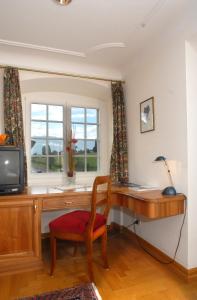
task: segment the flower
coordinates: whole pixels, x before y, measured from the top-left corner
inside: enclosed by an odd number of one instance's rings
[[[68,154],[67,159],[68,157],[67,162],[68,162],[67,166],[67,170],[68,168],[67,173],[68,177],[72,177],[74,175],[75,167],[75,162],[73,154],[74,154],[74,146],[77,142],[77,138],[76,140],[73,136],[72,138],[72,132],[71,129],[67,137],[67,142],[66,151]]]

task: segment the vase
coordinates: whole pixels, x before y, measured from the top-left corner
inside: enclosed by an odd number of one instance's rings
[[[67,174],[67,183],[71,185],[71,184],[75,184],[76,176],[75,172],[71,171],[68,171]]]
[[[0,145],[5,145],[6,143],[6,142],[8,135],[6,134],[0,134]]]

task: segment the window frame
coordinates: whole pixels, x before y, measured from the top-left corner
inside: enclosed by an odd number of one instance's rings
[[[42,102],[31,102],[30,105],[30,145],[31,143],[31,139],[34,138],[40,140],[44,138],[34,137],[32,135],[32,125],[31,127],[32,122],[45,122],[46,124],[46,154],[38,155],[32,155],[31,152],[31,148],[29,153],[30,157],[30,173],[33,174],[62,174],[65,170],[65,151],[64,153],[65,145],[65,137],[64,139],[65,133],[65,108],[63,104],[55,104],[47,103],[40,101]],[[49,123],[58,123],[63,125],[63,137],[61,138],[53,138],[53,140],[62,140],[63,142],[63,154],[61,155],[49,155],[48,152],[48,147],[49,143],[48,143],[50,139],[48,133]],[[32,169],[32,157],[45,157],[46,159],[46,172],[33,172]],[[34,104],[41,105],[45,105],[46,107],[46,120],[36,119],[32,119],[32,105]],[[58,106],[62,107],[63,113],[63,117],[62,121],[49,120],[48,117],[49,114],[48,109],[49,106]],[[62,167],[62,171],[50,171],[49,168],[49,158],[51,157],[58,157],[63,159]]]
[[[88,185],[92,183],[95,177],[101,175],[109,174],[110,161],[112,142],[113,123],[112,120],[112,108],[111,97],[107,100],[103,100],[95,97],[89,97],[85,95],[77,94],[73,94],[62,92],[40,91],[34,92],[33,90],[28,92],[23,92],[22,95],[23,115],[24,121],[24,130],[26,149],[27,162],[28,178],[28,185],[52,185],[50,186],[59,185],[65,185],[67,181],[66,177],[66,173],[30,173],[31,167],[31,150],[30,139],[31,141],[30,132],[31,132],[30,125],[30,108],[32,103],[43,104],[59,105],[63,105],[64,109],[64,117],[67,123],[69,121],[69,117],[68,108],[72,106],[81,107],[79,106],[99,109],[100,137],[100,169],[96,172],[92,171],[86,172],[76,172],[76,183]],[[66,122],[66,126],[68,126]],[[66,165],[65,168],[66,171]]]
[[[75,105],[71,105],[69,108],[69,119],[68,117],[69,122],[68,126],[69,130],[72,130],[72,127],[73,123],[75,124],[84,125],[84,139],[76,139],[84,141],[84,155],[74,155],[74,157],[84,157],[85,161],[85,170],[83,171],[77,171],[75,172],[83,174],[81,173],[99,172],[100,170],[100,158],[101,160],[100,153],[100,109],[97,107],[84,106],[80,105],[81,106]],[[93,141],[93,139],[88,139],[87,136],[87,125],[93,125],[97,126],[97,140],[96,138],[97,144],[97,154],[95,155],[87,155],[87,150],[86,145],[87,141]],[[84,122],[77,122],[72,122],[72,115],[71,117],[72,112],[72,108],[80,108],[84,109]],[[95,171],[88,171],[87,168],[87,157],[96,157],[97,159],[97,170]],[[97,122],[95,123],[87,122],[87,110],[90,109],[95,109],[97,112]]]

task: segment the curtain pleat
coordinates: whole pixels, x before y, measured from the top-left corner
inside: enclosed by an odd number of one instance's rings
[[[111,160],[110,167],[110,173],[113,183],[124,183],[128,182],[128,154],[127,135],[126,118],[124,98],[123,88],[121,82],[111,83],[112,96],[113,108],[113,140]]]
[[[23,148],[25,154],[25,151],[24,132],[23,121],[22,104],[20,86],[18,69],[10,67],[6,67],[4,71],[4,119],[5,133],[9,135],[9,139],[8,141],[10,145],[15,145],[15,146]],[[26,155],[25,155],[24,166],[24,179],[26,185],[27,183],[27,170]]]

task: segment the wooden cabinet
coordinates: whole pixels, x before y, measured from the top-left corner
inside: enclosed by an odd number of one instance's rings
[[[18,195],[14,197],[13,196],[2,196],[0,203],[0,273],[11,273],[22,270],[30,270],[41,267],[41,259],[40,228],[40,220],[41,206],[38,199],[27,199]]]

